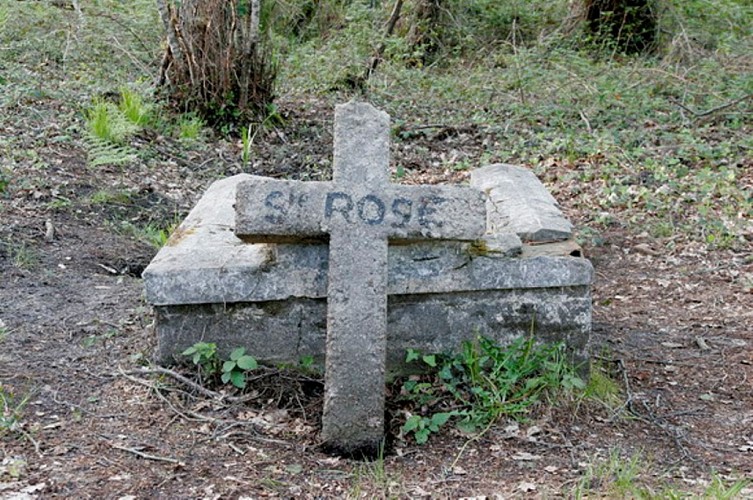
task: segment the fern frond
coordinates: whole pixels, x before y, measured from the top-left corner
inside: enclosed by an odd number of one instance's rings
[[[91,135],[84,140],[87,150],[88,163],[90,167],[95,167],[105,165],[121,165],[133,162],[137,160],[137,155],[135,150],[131,147],[126,145],[118,144],[105,140],[93,135]]]
[[[114,143],[120,143],[137,132],[140,128],[139,124],[134,123],[128,119],[118,107],[111,103],[98,100],[88,112],[87,123],[90,133],[97,138]]]

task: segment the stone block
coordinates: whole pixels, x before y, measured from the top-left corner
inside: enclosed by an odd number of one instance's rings
[[[471,185],[487,193],[487,231],[496,234],[515,233],[526,243],[539,243],[566,240],[572,237],[572,225],[563,215],[556,201],[532,172],[519,166],[503,164],[494,164],[471,171]]]

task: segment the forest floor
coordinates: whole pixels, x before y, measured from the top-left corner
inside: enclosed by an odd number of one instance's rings
[[[576,227],[585,255],[594,264],[592,368],[610,376],[619,388],[616,403],[572,397],[538,405],[525,422],[501,420],[476,439],[447,428],[422,445],[396,437],[386,455],[370,463],[331,456],[319,450],[320,384],[271,369],[248,389],[257,396],[241,404],[205,396],[167,376],[148,373],[156,342],[140,276],[169,229],[181,220],[213,180],[243,172],[306,180],[327,179],[331,168],[333,110],[347,96],[290,88],[311,77],[289,70],[276,109],[283,121],[258,133],[243,163],[241,141],[218,138],[205,131],[196,139],[149,126],[130,136],[117,164],[96,163],[84,112],[94,96],[112,100],[121,77],[107,66],[90,65],[89,58],[130,66],[132,74],[158,59],[159,49],[142,57],[135,45],[159,46],[159,37],[127,22],[157,23],[114,11],[80,15],[38,2],[15,2],[10,13],[35,21],[15,23],[15,30],[37,29],[37,38],[0,32],[0,465],[0,499],[52,498],[431,497],[667,497],[753,498],[753,251],[750,99],[739,98],[744,79],[708,77],[725,69],[735,75],[751,75],[751,56],[719,57],[719,66],[673,73],[652,63],[596,65],[566,54],[564,71],[548,50],[540,75],[536,53],[515,48],[478,74],[468,67],[467,83],[458,84],[460,71],[425,73],[383,64],[384,78],[373,85],[373,102],[391,113],[395,124],[391,169],[396,183],[464,182],[471,167],[502,160],[526,165],[540,176]],[[508,62],[538,79],[530,87],[513,87],[520,76],[501,70]],[[621,149],[620,140],[636,136],[635,150]],[[98,45],[80,33],[101,28]],[[44,23],[53,21],[63,28],[45,31]],[[487,86],[488,77],[510,80]],[[395,412],[389,428],[400,427]]]
[[[266,393],[277,391],[274,381],[260,382],[260,396],[249,404],[228,406],[207,398],[193,400],[169,390],[155,392],[156,380],[137,373],[154,348],[155,340],[140,274],[155,253],[155,247],[117,226],[124,221],[139,227],[186,212],[210,180],[242,170],[231,144],[186,156],[176,142],[164,137],[137,137],[162,151],[158,170],[137,162],[124,167],[87,167],[87,152],[79,146],[53,141],[63,124],[28,118],[21,124],[4,124],[3,133],[19,135],[37,156],[14,172],[13,187],[3,200],[0,257],[0,314],[3,329],[0,372],[6,427],[1,438],[0,495],[26,493],[32,497],[149,498],[157,497],[226,498],[245,496],[466,496],[491,495],[569,496],[585,485],[586,491],[608,491],[618,477],[658,492],[669,485],[682,491],[704,492],[712,479],[731,482],[753,476],[753,294],[739,286],[738,276],[751,270],[750,253],[691,245],[668,253],[662,241],[616,228],[604,233],[598,246],[584,247],[595,267],[593,355],[618,378],[624,406],[613,410],[594,402],[540,407],[529,423],[500,422],[477,441],[448,430],[421,446],[400,441],[384,459],[370,464],[327,456],[316,448],[320,399],[308,397],[305,410],[277,407]],[[327,166],[331,151],[331,107],[325,103],[290,103],[290,109],[308,109],[308,115],[291,117],[285,144],[275,135],[259,148],[290,158],[314,156]],[[437,181],[458,178],[457,172],[433,168],[430,163],[412,168],[405,180]],[[481,139],[472,135],[420,139],[437,154]],[[40,116],[54,116],[58,103],[49,100],[30,103]],[[566,195],[559,200],[576,224],[586,216]],[[302,171],[290,163],[285,171],[268,164],[257,173],[286,175]],[[413,146],[405,141],[395,148],[395,164],[405,161]],[[91,201],[97,191],[114,195],[106,204]]]

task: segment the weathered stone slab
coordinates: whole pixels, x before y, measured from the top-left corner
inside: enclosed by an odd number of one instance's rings
[[[518,235],[523,242],[549,242],[569,239],[572,235],[572,225],[563,215],[556,201],[532,172],[519,166],[503,164],[494,164],[471,171],[471,185],[487,193],[487,231],[497,234],[513,233]]]
[[[483,234],[486,227],[484,197],[473,188],[391,185],[389,181],[389,116],[366,103],[352,103],[336,106],[333,181],[310,183],[259,178],[248,179],[240,185],[236,198],[236,235],[250,243],[283,242],[329,236],[325,389],[322,436],[325,446],[341,453],[376,455],[384,436],[384,397],[387,307],[388,238],[403,240],[432,238],[474,240]]]
[[[241,174],[213,183],[143,273],[147,301],[153,305],[164,305],[279,300],[291,297],[326,297],[328,259],[325,246],[288,245],[282,251],[274,245],[247,245],[236,237],[234,232],[235,216],[233,205],[239,183],[252,176]]]
[[[270,244],[245,244],[235,235],[233,203],[238,185],[252,176],[241,174],[213,183],[144,272],[147,303],[157,306],[277,301],[298,297],[323,298],[327,295],[328,247],[324,245]],[[486,249],[470,243],[443,241],[389,246],[387,295],[442,293],[504,289],[533,289],[551,287],[588,286],[592,279],[592,267],[586,259],[566,257],[578,248],[571,242],[564,242],[566,248],[549,245],[522,246],[523,255],[544,255],[548,249],[550,259],[545,261],[507,258],[488,244]],[[486,235],[485,239],[509,239],[515,248],[517,239],[514,235]],[[164,359],[171,358],[169,342],[164,349]]]
[[[233,233],[234,219],[233,202],[238,184],[251,176],[241,174],[213,183],[205,194],[143,273],[147,302],[156,306],[281,301],[297,297],[324,298],[327,294],[328,249],[326,245],[293,245],[245,244]],[[572,241],[553,244],[522,247],[522,258],[504,258],[494,252],[481,252],[470,243],[450,242],[428,242],[389,246],[387,295],[445,293],[502,289],[531,289],[590,286],[594,271],[587,259],[570,257],[579,248]],[[163,360],[173,356],[167,343],[160,351]]]

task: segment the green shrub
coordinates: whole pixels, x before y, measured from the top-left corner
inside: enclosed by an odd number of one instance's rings
[[[183,351],[181,354],[190,358],[194,365],[198,367],[201,377],[206,380],[214,376],[219,372],[220,362],[217,351],[217,347],[216,343],[198,342]]]
[[[202,119],[193,113],[188,113],[180,116],[177,126],[178,139],[188,141],[193,141],[199,139],[201,136],[202,130],[205,125]]]

